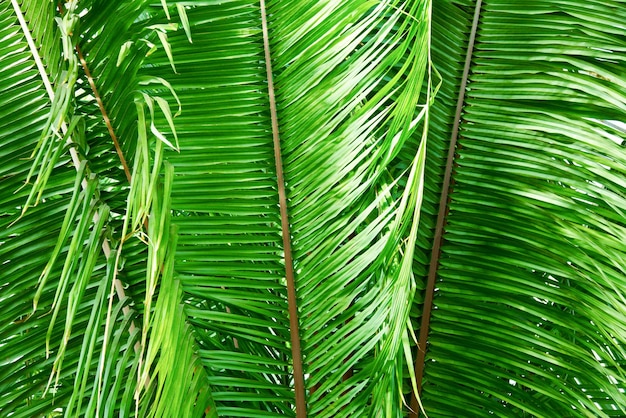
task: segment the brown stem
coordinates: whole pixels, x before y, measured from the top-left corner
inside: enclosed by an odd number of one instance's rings
[[[127,179],[130,184],[131,182],[131,173],[129,167],[121,149],[119,142],[109,117],[90,71],[86,61],[79,46],[77,44],[75,48],[82,67],[84,71],[97,103],[102,115],[103,120],[107,127],[116,151],[121,163]]]
[[[285,270],[287,285],[289,318],[295,391],[296,418],[306,418],[307,414],[300,339],[296,291],[295,290],[295,278],[292,255],[290,227],[288,218],[286,192],[282,161],[276,103],[273,80],[268,28],[265,1],[260,0],[261,15],[267,77],[268,81],[268,90],[273,138],[280,211],[284,254],[285,258]]]
[[[116,134],[102,100],[87,63],[81,49],[77,43],[75,47],[76,52],[93,94],[96,100],[104,122],[110,135],[126,176],[129,183],[131,182],[131,172],[122,151]],[[62,16],[65,12],[63,4],[60,1],[57,6],[59,12]]]
[[[453,169],[461,115],[465,99],[465,94],[472,58],[476,34],[481,10],[482,0],[476,0],[475,11],[467,48],[464,69],[459,89],[459,95],[452,130],[440,200],[439,208],[427,281],[417,352],[415,367],[415,371],[419,395],[422,391],[422,381],[424,373],[425,360],[432,309],[435,285],[441,251],[442,238],[448,213],[449,195],[451,191],[451,176]],[[420,408],[416,393],[412,393],[410,418],[418,418]]]

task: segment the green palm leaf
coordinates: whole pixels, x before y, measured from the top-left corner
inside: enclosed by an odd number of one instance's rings
[[[588,3],[540,1],[519,5],[491,0],[482,6],[453,174],[454,183],[441,255],[422,394],[425,408],[433,416],[623,416],[624,357],[623,256],[623,132],[610,127],[604,120],[624,120],[624,38],[611,18],[624,8],[620,2],[596,2]],[[446,42],[432,45],[445,62],[456,62],[458,72],[463,63],[447,51],[466,40],[452,36],[454,29],[447,23],[451,12],[471,20],[471,4],[441,2],[435,6],[435,20],[451,32]],[[445,104],[442,100],[433,107],[433,115]],[[438,121],[433,117],[432,134]]]
[[[79,17],[75,2],[56,9],[49,2],[11,2],[12,9],[3,9],[8,25],[6,45],[13,45],[17,55],[8,48],[3,56],[9,61],[8,68],[27,61],[11,78],[10,92],[18,98],[12,105],[17,116],[42,122],[31,131],[17,131],[15,142],[7,135],[7,150],[22,159],[33,151],[34,144],[28,136],[39,135],[39,153],[34,161],[8,167],[4,176],[16,185],[3,190],[3,213],[6,241],[2,241],[4,271],[16,274],[15,279],[3,284],[3,300],[15,307],[32,305],[33,286],[36,290],[34,309],[13,309],[8,312],[3,330],[3,375],[8,378],[3,384],[1,410],[13,416],[30,416],[61,411],[67,415],[110,416],[150,407],[162,414],[163,401],[157,402],[168,374],[153,357],[156,351],[164,363],[174,348],[156,339],[148,363],[144,365],[142,355],[147,344],[137,333],[138,320],[117,273],[120,252],[114,249],[121,237],[113,232],[129,216],[119,217],[127,204],[116,196],[128,186],[116,187],[124,176],[115,148],[109,142],[127,125],[137,124],[138,114],[124,113],[124,117],[113,116],[123,108],[134,107],[135,96],[147,82],[136,74],[146,52],[138,50],[127,55],[127,62],[134,62],[134,67],[126,65],[124,94],[115,97],[106,77],[99,77],[98,63],[107,62],[113,47],[134,32],[127,30],[135,25],[147,42],[153,34],[137,23],[146,6],[139,2],[120,4],[118,10],[124,17],[127,31],[114,36],[97,24],[102,5],[85,3]],[[190,405],[200,417],[210,405],[203,372],[197,368],[188,375],[190,393],[182,392],[168,400],[170,406],[185,411]],[[177,360],[181,370],[194,364],[193,341],[188,329],[177,328],[178,345],[184,344],[188,353]],[[30,193],[11,195],[26,177],[29,168],[38,177]],[[145,259],[145,253],[135,240],[127,245],[124,254],[131,259]],[[155,367],[153,382],[137,386],[137,375],[143,373],[142,367]],[[34,107],[19,107],[19,98],[38,91],[39,104]],[[142,202],[148,207],[139,207],[140,215],[156,204],[166,204],[166,197],[160,194]],[[35,236],[27,236],[24,231],[34,220],[43,227]],[[162,237],[166,221],[153,224],[150,236]],[[146,100],[155,100],[167,116],[171,117],[166,103],[157,97],[153,99],[143,93]],[[105,150],[101,149],[103,129],[112,135]],[[144,333],[160,324],[145,317]],[[75,32],[78,17],[86,28],[79,38]],[[25,355],[18,350],[25,340],[32,349]],[[128,281],[142,272],[125,271],[123,278]],[[170,303],[161,312],[175,312],[180,309]],[[79,85],[75,100],[72,81],[77,76]],[[51,108],[45,121],[46,100],[49,95]],[[38,240],[39,246],[27,246],[28,239]],[[141,161],[145,165],[159,160],[149,157]],[[117,289],[117,299],[113,304],[112,285]],[[171,280],[172,270],[165,270],[167,282]],[[105,199],[117,213],[111,216]],[[155,187],[144,182],[140,189]],[[63,157],[67,147],[72,158]],[[54,22],[55,14],[60,25],[58,31]],[[98,57],[97,48],[105,54]],[[56,261],[65,257],[65,264]],[[31,268],[23,268],[27,261]]]
[[[176,32],[165,10],[136,1],[116,4],[93,1],[79,12],[72,3],[58,10],[16,3],[15,12],[25,10],[24,32],[35,40],[31,54],[51,68],[38,74],[54,89],[72,70],[78,77],[75,100],[68,95],[43,127],[41,150],[55,150],[58,160],[39,157],[47,166],[32,165],[32,174],[46,173],[29,204],[43,204],[51,192],[57,215],[66,219],[51,260],[44,253],[24,289],[31,289],[46,264],[37,309],[54,308],[56,321],[33,315],[24,322],[29,330],[49,325],[49,336],[28,340],[35,347],[50,340],[55,372],[45,393],[50,370],[37,366],[40,379],[38,392],[7,391],[6,410],[28,415],[34,404],[51,413],[57,404],[65,415],[111,415],[117,413],[170,417],[174,410],[196,415],[217,412],[224,416],[290,415],[294,413],[293,353],[288,344],[290,331],[281,234],[292,235],[297,278],[298,311],[302,332],[292,337],[308,339],[300,355],[305,359],[310,414],[367,411],[398,415],[403,408],[401,378],[413,368],[403,363],[408,341],[407,315],[412,295],[412,276],[406,260],[410,260],[417,225],[424,145],[399,164],[397,159],[426,111],[419,94],[426,70],[427,48],[412,49],[414,41],[425,47],[428,37],[427,2],[413,5],[368,3],[312,7],[298,19],[280,27],[296,10],[269,7],[271,39],[282,39],[281,31],[296,31],[291,37],[272,45],[283,140],[281,148],[287,179],[291,231],[281,231],[266,90],[262,35],[257,28],[261,12],[249,2],[193,3],[176,7],[186,33]],[[61,147],[51,148],[57,129],[74,115],[83,118],[65,135],[80,169],[75,180],[68,169],[65,205],[55,187],[62,179],[47,167],[70,167]],[[172,219],[179,227],[170,230],[169,189],[171,172],[161,181],[162,142],[172,145],[169,135],[180,138],[181,152],[164,155],[176,170],[172,192]],[[317,100],[330,103],[325,116],[311,111],[308,131],[291,123],[289,113]],[[340,287],[328,295],[340,302],[329,305],[312,296],[320,286]],[[62,16],[61,45],[45,30],[54,16]],[[173,128],[172,113],[166,103],[180,100],[186,111]],[[40,206],[28,210],[7,236],[31,225],[29,218]],[[299,173],[330,153],[335,156],[316,170]],[[7,220],[13,220],[21,205],[6,201]],[[3,344],[18,353],[10,330]],[[323,358],[324,347],[337,347],[336,356]],[[207,383],[212,386],[218,410],[211,406]],[[51,237],[57,234],[60,219],[49,223]],[[309,77],[315,61],[329,61]],[[10,295],[11,301],[28,301],[27,294]],[[6,360],[13,370],[21,363],[18,357]],[[7,250],[7,264],[14,265],[18,259]],[[384,296],[378,306],[370,305],[380,291]],[[189,393],[173,382],[189,381]],[[82,191],[83,175],[91,179],[88,188]],[[321,386],[321,372],[333,378]],[[59,283],[59,263],[66,258]],[[108,15],[125,16],[112,23]],[[150,146],[152,136],[163,141]],[[341,204],[323,209],[332,200]],[[309,86],[294,82],[308,78]],[[147,247],[131,235],[143,237]],[[81,256],[81,242],[89,243]],[[298,104],[289,95],[305,99]],[[400,307],[393,300],[407,300]]]
[[[400,417],[417,415],[421,405],[431,417],[520,416],[620,416],[624,414],[624,254],[624,129],[625,100],[623,2],[539,0],[524,3],[489,1],[430,1],[304,0],[296,2],[239,0],[167,2],[86,0],[58,5],[42,0],[12,0],[0,6],[0,160],[0,415],[13,417],[56,416]],[[452,147],[449,167],[444,159],[459,121],[458,145]],[[476,47],[469,45],[476,6]],[[452,179],[450,199],[440,195]],[[468,79],[464,75],[465,56],[469,48]],[[459,96],[463,112],[454,114]]]
[[[330,3],[318,9],[302,4],[303,16],[290,22],[287,17],[300,12],[268,6],[270,39],[286,39],[272,44],[282,151],[289,201],[303,356],[310,415],[360,411],[402,411],[402,389],[397,386],[397,374],[406,373],[401,342],[406,331],[406,315],[400,310],[390,335],[383,324],[393,316],[393,299],[411,298],[411,276],[403,272],[404,287],[385,278],[400,274],[400,254],[415,205],[419,176],[416,172],[405,196],[388,168],[419,121],[418,101],[427,55],[408,48],[415,39],[426,43],[427,24],[417,24],[415,17],[428,12],[424,4],[405,10],[374,3],[339,6]],[[174,222],[181,228],[176,265],[187,300],[187,313],[196,330],[201,356],[208,368],[219,415],[230,416],[267,416],[292,414],[294,401],[288,308],[275,171],[264,70],[262,33],[248,28],[259,19],[259,10],[246,6],[247,2],[235,1],[205,7],[187,9],[194,46],[186,46],[182,33],[170,37],[179,76],[171,79],[185,109],[176,124],[181,140],[181,153],[167,156],[176,169],[173,193]],[[387,299],[376,311],[366,306],[383,288]],[[290,114],[310,117],[292,124]],[[350,22],[357,22],[349,32],[338,35]],[[371,381],[371,372],[379,368],[380,378]],[[198,90],[212,100],[197,100]],[[392,99],[408,101],[401,109]],[[329,102],[329,107],[314,107],[316,102]],[[315,64],[335,57],[323,68]],[[333,29],[323,40],[317,35]],[[336,351],[333,357],[323,355],[328,350]],[[169,65],[162,53],[161,67]],[[149,70],[149,75],[158,75],[156,67]],[[378,171],[366,168],[380,163]],[[340,79],[356,83],[342,85]],[[355,74],[372,74],[358,79]],[[404,224],[394,227],[394,219]],[[288,95],[299,95],[297,102]]]

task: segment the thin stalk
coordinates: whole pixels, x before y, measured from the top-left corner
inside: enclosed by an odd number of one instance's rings
[[[131,173],[127,162],[120,147],[118,139],[102,100],[90,70],[82,52],[78,44],[76,44],[75,49],[80,63],[86,76],[91,89],[108,131],[111,138],[129,184],[131,181]],[[64,12],[64,8],[62,3],[58,3],[58,11],[62,16]]]
[[[94,81],[86,61],[80,48],[77,44],[75,48],[82,67],[84,71],[101,113],[110,135],[116,151],[129,184],[131,183],[131,173],[127,162],[120,147],[119,141],[115,132],[96,85]]]
[[[289,318],[295,391],[296,418],[306,418],[307,414],[302,361],[297,302],[295,287],[295,278],[292,253],[290,228],[288,216],[285,184],[282,161],[281,148],[272,70],[270,47],[265,1],[260,0],[261,15],[267,77],[274,150],[282,232],[284,254],[285,258],[285,272],[287,284]]]
[[[426,352],[431,318],[435,285],[439,264],[442,240],[448,212],[449,195],[452,191],[451,179],[462,111],[465,101],[465,94],[473,53],[477,29],[481,13],[482,0],[477,0],[470,34],[467,49],[463,73],[459,89],[456,111],[453,124],[440,200],[439,208],[427,281],[417,352],[417,358],[415,366],[415,371],[418,389],[418,395],[413,394],[411,405],[412,411],[409,417],[416,418],[420,415],[417,396],[422,392],[422,381],[424,373]]]

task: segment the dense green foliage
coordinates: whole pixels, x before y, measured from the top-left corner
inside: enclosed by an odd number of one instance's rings
[[[437,285],[423,395],[423,401],[431,417],[485,416],[487,410],[498,416],[577,417],[624,416],[626,382],[624,373],[626,254],[624,250],[626,193],[625,133],[606,124],[606,120],[626,121],[626,39],[620,19],[626,4],[616,1],[544,1],[522,2],[486,1],[482,8],[466,96]],[[450,51],[449,45],[463,45],[469,31],[455,22],[470,22],[474,2],[466,2],[458,7],[436,2],[433,29],[433,58],[445,79],[432,111],[429,146],[433,149],[440,133],[445,144],[453,117],[462,48]],[[448,33],[444,41],[435,34]]]
[[[7,0],[0,4],[0,413],[12,417],[55,416],[396,417],[407,416],[415,387],[415,353],[444,170],[476,2],[468,0],[330,0],[266,1],[267,38],[263,32],[261,2],[249,0],[195,0],[172,2],[81,0],[58,5],[45,0]],[[626,221],[625,133],[609,121],[626,121],[626,35],[620,18],[626,11],[623,1],[491,0],[482,4],[466,93],[437,278],[421,400],[429,417],[534,416],[541,418],[626,415],[624,360],[626,337]],[[294,356],[302,359],[306,410],[295,408],[299,392],[294,374]],[[296,305],[288,303],[290,253],[294,261]],[[286,189],[289,230],[281,226],[279,192]],[[278,175],[273,135],[278,132],[284,180]],[[273,80],[269,85],[264,40],[269,41]],[[292,253],[284,247],[283,235],[290,238]],[[295,311],[299,330],[289,329]],[[274,109],[279,132],[270,123]],[[275,90],[275,110],[267,95]],[[302,347],[294,350],[293,332]]]

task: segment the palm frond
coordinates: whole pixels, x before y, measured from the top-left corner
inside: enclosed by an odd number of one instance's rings
[[[124,176],[118,146],[110,142],[103,148],[103,130],[113,136],[126,125],[137,126],[137,113],[114,117],[116,111],[134,106],[136,96],[146,99],[150,113],[153,99],[171,124],[172,115],[164,98],[147,96],[146,80],[135,75],[145,56],[145,49],[133,50],[125,56],[128,86],[132,87],[116,97],[98,72],[99,64],[108,62],[120,37],[114,37],[97,13],[103,5],[92,2],[79,11],[73,1],[55,11],[52,2],[14,2],[13,10],[2,7],[8,25],[3,62],[15,68],[3,93],[30,99],[29,107],[11,102],[12,111],[35,123],[31,131],[17,125],[16,140],[7,136],[2,149],[22,159],[38,147],[39,153],[33,162],[9,166],[3,176],[18,184],[32,174],[40,173],[28,198],[21,192],[11,195],[19,187],[7,188],[2,199],[3,225],[12,222],[1,240],[4,271],[16,274],[15,280],[3,283],[3,301],[16,308],[7,311],[2,333],[3,375],[14,373],[14,377],[4,380],[0,410],[16,416],[30,416],[61,411],[69,416],[112,416],[116,413],[128,414],[139,407],[139,392],[146,390],[142,404],[158,410],[165,402],[156,402],[162,386],[147,383],[137,386],[138,375],[154,372],[142,369],[141,349],[149,343],[137,333],[137,314],[131,307],[135,302],[126,297],[120,277],[127,280],[142,275],[142,270],[119,274],[121,254],[112,247],[126,240],[115,231],[130,214],[119,216],[126,204],[119,178]],[[203,417],[210,400],[202,368],[188,372],[190,391],[171,405]],[[114,7],[126,18],[117,20],[128,29],[134,27],[148,43],[151,36],[163,38],[144,29],[146,18],[139,15],[147,8],[143,2],[126,2]],[[178,370],[192,367],[195,361],[191,337],[181,324],[178,342],[187,345],[187,354],[177,361]],[[124,247],[130,268],[146,253],[135,240]],[[146,217],[146,211],[167,201],[163,194],[153,194],[139,206],[139,217]],[[131,190],[155,190],[160,167],[157,163],[149,182],[139,177]],[[167,351],[145,367],[162,376],[172,372],[163,371]],[[147,166],[160,160],[149,151],[140,164]],[[41,229],[36,235],[26,236],[26,228],[32,228],[38,222]],[[33,351],[19,354],[18,344],[24,345],[26,340]],[[151,353],[167,345],[155,337]],[[162,311],[163,315],[181,310],[170,303]],[[37,287],[34,312],[23,307],[32,303],[33,291]],[[158,237],[163,229],[160,221],[150,229]],[[144,334],[155,325],[146,314]],[[78,34],[76,25],[79,17],[86,30]],[[39,145],[28,139],[39,134]],[[117,289],[118,300],[113,303],[113,288]],[[155,127],[152,134],[166,140]],[[184,322],[184,317],[174,315],[175,320]],[[105,201],[111,202],[112,217]],[[151,313],[149,298],[145,312]],[[22,218],[16,221],[16,213],[22,213]],[[26,210],[34,202],[40,205]],[[52,310],[52,316],[40,313]],[[59,27],[52,25],[56,17]],[[156,80],[167,86],[166,80]]]
[[[536,0],[522,4],[493,0],[482,4],[462,115],[455,115],[475,1],[436,0],[432,17],[429,0],[266,1],[241,0],[166,2],[88,0],[57,5],[44,0],[12,0],[0,6],[0,95],[0,266],[0,416],[138,416],[415,416],[420,405],[413,393],[419,384],[429,416],[623,416],[625,313],[624,292],[624,131],[611,121],[623,121],[626,108],[625,41],[619,16],[623,1]],[[429,334],[423,383],[414,369],[415,331],[420,314],[438,208],[446,220],[441,252],[434,251],[437,280]],[[452,173],[453,185],[449,206],[438,207],[452,126],[461,121]]]
[[[2,376],[0,410],[4,414],[12,413],[16,416],[31,416],[51,412],[54,407],[49,403],[40,400],[52,371],[53,358],[45,357],[46,332],[50,318],[41,314],[50,311],[56,288],[49,285],[43,288],[39,300],[40,312],[26,320],[33,311],[33,295],[42,272],[55,245],[72,194],[75,170],[67,165],[67,157],[56,167],[38,206],[29,210],[18,223],[13,223],[21,213],[30,191],[21,187],[31,166],[29,158],[45,127],[50,105],[47,92],[34,61],[21,24],[15,12],[14,4],[6,2],[0,8],[3,22],[2,51],[2,98],[12,98],[1,103],[6,116],[2,118],[2,155],[6,164],[2,164],[2,196],[0,200],[0,240],[2,263],[1,299],[4,306],[1,335],[2,347]],[[60,387],[55,394],[59,399],[67,398],[69,387]],[[62,330],[57,329],[50,337],[58,341],[62,340]],[[61,274],[57,266],[51,270],[53,274]]]
[[[321,416],[353,411],[399,414],[403,407],[400,381],[412,368],[404,364],[404,344],[408,344],[407,319],[409,304],[395,305],[394,301],[412,298],[412,275],[401,267],[403,255],[412,259],[405,239],[410,233],[420,185],[419,162],[424,156],[415,152],[396,176],[389,169],[413,133],[424,114],[425,99],[418,101],[427,63],[428,3],[422,3],[404,9],[400,3],[335,4],[331,2],[299,5],[291,9],[269,2],[268,11],[283,158],[286,173],[296,272],[299,312],[309,398],[308,413]],[[194,42],[190,47],[182,32],[169,35],[178,75],[170,80],[184,107],[176,124],[182,152],[168,154],[167,160],[176,167],[172,203],[180,235],[175,264],[187,302],[186,313],[194,326],[204,364],[208,367],[214,398],[221,416],[270,416],[292,414],[294,401],[286,295],[276,180],[266,92],[261,31],[251,29],[261,16],[255,2],[229,1],[208,5],[190,3],[186,13]],[[161,51],[145,74],[157,77],[170,62]],[[386,296],[379,306],[368,306],[381,291]],[[324,353],[339,349],[332,357]]]
[[[624,120],[625,100],[623,61],[626,43],[612,18],[624,11],[622,2],[595,2],[587,3],[539,1],[517,5],[509,2],[489,1],[482,8],[457,151],[454,183],[440,263],[422,397],[428,413],[435,416],[616,416],[623,416],[624,302],[623,223],[624,191],[624,134],[606,124],[604,120]],[[447,21],[451,7],[464,14],[466,6],[440,1],[435,8]],[[447,54],[448,44],[433,44],[439,54]],[[449,36],[449,45],[454,48],[463,38]]]
[[[273,28],[277,93],[286,177],[288,187],[298,289],[304,355],[309,393],[309,413],[316,416],[349,414],[400,416],[403,408],[399,377],[406,376],[403,347],[409,340],[406,328],[410,303],[414,290],[413,278],[402,260],[412,260],[414,213],[421,187],[419,168],[424,155],[414,151],[414,161],[409,160],[408,174],[392,176],[392,164],[407,142],[425,113],[419,112],[426,104],[420,93],[428,60],[429,2],[417,2],[405,5],[399,2],[364,3],[358,2],[331,3],[300,2],[296,8],[277,3],[269,12],[276,18]],[[283,15],[299,18],[278,18]]]

